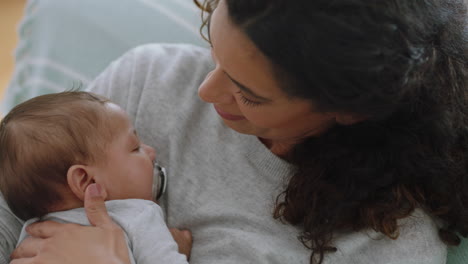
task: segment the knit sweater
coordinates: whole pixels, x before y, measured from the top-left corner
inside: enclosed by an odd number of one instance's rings
[[[205,76],[213,67],[208,50],[187,45],[149,45],[135,49],[110,66],[91,87],[92,91],[105,95],[128,111],[143,142],[156,148],[158,161],[167,168],[169,176],[168,192],[162,203],[166,212],[169,226],[191,229],[193,233],[194,241],[191,264],[224,263],[309,263],[310,252],[297,239],[300,229],[273,219],[272,214],[276,197],[284,189],[285,179],[294,171],[292,166],[269,151],[255,136],[240,134],[225,126],[211,104],[204,103],[197,97],[197,89]],[[325,263],[425,263],[445,263],[447,247],[439,240],[436,223],[419,209],[412,216],[400,222],[400,236],[396,241],[369,230],[345,234],[337,234],[334,243],[339,251],[327,254]]]
[[[241,134],[225,126],[211,104],[204,103],[197,97],[197,89],[206,75],[213,67],[208,50],[188,45],[164,45],[154,44],[136,48],[113,63],[90,87],[91,91],[105,95],[125,109],[132,119],[142,141],[156,148],[158,162],[168,170],[168,191],[160,202],[167,217],[168,226],[191,229],[194,240],[190,264],[262,264],[309,263],[311,251],[302,245],[297,238],[302,229],[280,222],[272,217],[276,197],[285,187],[285,180],[294,170],[293,166],[276,156],[254,136]],[[372,230],[335,234],[333,244],[337,248],[337,252],[325,254],[324,264],[440,264],[446,261],[446,246],[439,240],[436,222],[421,210],[416,210],[411,216],[399,221],[399,238],[394,240]]]

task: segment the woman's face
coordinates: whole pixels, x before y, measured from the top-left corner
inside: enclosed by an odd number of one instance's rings
[[[295,143],[308,136],[316,135],[325,131],[335,123],[335,119],[331,113],[321,113],[314,111],[314,107],[309,101],[298,98],[288,97],[281,89],[279,84],[274,77],[271,63],[256,47],[252,41],[236,26],[229,21],[226,3],[222,0],[212,15],[210,27],[210,38],[212,46],[212,57],[216,65],[215,69],[208,74],[205,80],[201,85],[198,92],[202,100],[213,104],[215,110],[227,126],[241,133],[254,135],[269,142],[278,143]]]

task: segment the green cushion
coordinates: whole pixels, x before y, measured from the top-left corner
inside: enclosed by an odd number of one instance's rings
[[[112,61],[131,48],[145,43],[158,42],[176,43],[181,42],[207,46],[199,33],[199,27],[201,23],[200,12],[191,0],[29,0],[19,30],[19,44],[16,51],[16,65],[13,77],[6,91],[0,112],[6,113],[15,105],[27,99],[41,94],[66,90],[80,85],[84,87],[93,79]]]
[[[464,238],[461,244],[457,247],[450,247],[448,251],[448,253],[447,264],[468,264],[468,238]]]

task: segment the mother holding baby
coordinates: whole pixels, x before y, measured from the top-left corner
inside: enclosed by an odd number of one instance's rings
[[[161,201],[169,226],[190,230],[194,236],[190,263],[331,263],[446,263],[447,245],[459,245],[461,236],[468,235],[468,110],[466,5],[463,0],[387,0],[383,1],[347,0],[257,0],[208,0],[199,4],[208,14],[206,22],[211,50],[185,45],[148,45],[134,49],[109,66],[90,87],[91,91],[105,95],[125,109],[133,119],[142,140],[158,150],[157,159],[170,173],[167,193]],[[45,222],[31,226],[29,232],[33,237],[23,242],[13,254],[13,264],[36,263],[126,263],[128,257],[122,232],[108,216],[98,188],[92,184],[87,191],[86,210],[93,227]]]

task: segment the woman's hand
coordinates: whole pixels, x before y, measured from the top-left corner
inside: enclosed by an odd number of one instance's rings
[[[12,260],[9,264],[22,264],[33,263],[38,264],[45,263],[49,264],[60,263],[80,264],[84,263],[95,264],[106,264],[110,263],[117,264],[130,264],[127,246],[122,229],[112,221],[107,212],[101,192],[100,186],[96,184],[92,184],[86,189],[85,198],[85,208],[89,221],[93,226],[86,227],[74,224],[62,224],[50,221],[32,224],[27,228],[27,232],[32,236],[23,241],[11,256]]]

